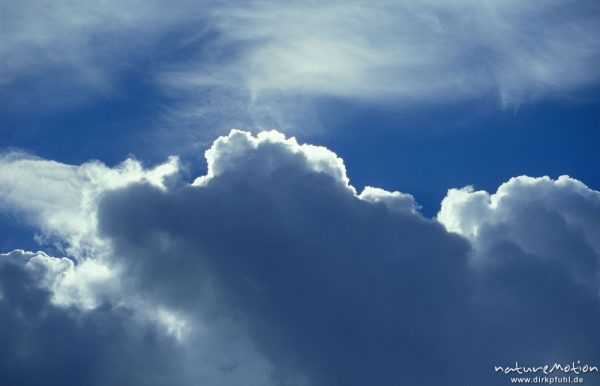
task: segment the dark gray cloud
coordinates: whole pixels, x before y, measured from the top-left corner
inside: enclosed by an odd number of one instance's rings
[[[514,181],[499,194],[507,204],[494,222],[476,212],[456,211],[455,216],[476,225],[477,233],[449,234],[445,227],[460,233],[442,214],[440,222],[424,218],[414,209],[411,196],[368,192],[358,197],[346,180],[342,162],[324,148],[301,146],[272,133],[255,138],[245,133],[235,132],[217,141],[207,153],[210,173],[190,186],[167,190],[140,183],[106,194],[98,210],[101,233],[112,242],[114,260],[127,272],[135,287],[158,303],[188,312],[230,317],[238,321],[262,353],[274,364],[276,382],[283,384],[346,385],[448,384],[453,385],[507,384],[506,377],[493,372],[493,366],[519,362],[537,365],[576,361],[599,363],[600,305],[598,294],[598,249],[588,236],[597,227],[598,216],[583,216],[598,206],[598,194],[571,180],[550,181],[536,202]],[[549,236],[558,248],[547,248]],[[568,228],[556,227],[567,217]],[[548,224],[549,232],[538,226]]]
[[[34,254],[15,251],[9,254],[0,256],[0,345],[0,383],[4,385],[24,386],[47,385],[156,385],[175,384],[182,379],[175,365],[180,357],[173,340],[154,325],[138,321],[129,309],[109,304],[105,304],[93,310],[84,312],[73,308],[59,307],[51,302],[51,293],[40,286],[39,279],[34,272],[26,268],[26,263]]]

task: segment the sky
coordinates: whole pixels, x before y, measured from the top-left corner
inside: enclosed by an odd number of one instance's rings
[[[203,1],[4,1],[0,8],[0,381],[9,385],[174,385],[348,386],[355,385],[507,385],[515,375],[495,371],[495,366],[600,365],[600,150],[600,6],[596,1],[490,2],[469,0],[433,1]],[[545,376],[581,376],[587,384],[600,383],[599,371],[556,371]]]

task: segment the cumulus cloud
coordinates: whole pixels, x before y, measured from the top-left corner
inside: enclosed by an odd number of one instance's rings
[[[436,219],[423,218],[412,195],[369,187],[359,194],[350,184],[342,160],[325,148],[302,144],[275,131],[258,134],[234,131],[216,141],[206,153],[208,172],[190,184],[157,184],[144,177],[103,192],[93,202],[97,220],[94,233],[108,248],[102,261],[118,279],[111,281],[117,292],[97,297],[96,304],[81,308],[61,299],[59,288],[74,288],[73,293],[87,296],[68,275],[95,283],[81,263],[18,251],[1,257],[7,267],[19,255],[18,271],[35,280],[29,287],[45,293],[44,306],[70,319],[72,311],[83,323],[98,312],[118,313],[119,306],[128,309],[130,320],[117,319],[116,326],[145,326],[166,340],[139,355],[178,358],[163,364],[161,384],[180,384],[182,380],[209,380],[214,384],[331,385],[464,384],[504,385],[508,379],[494,372],[494,365],[511,365],[516,361],[538,365],[577,361],[599,364],[600,319],[598,226],[600,194],[568,176],[560,179],[519,177],[509,181],[492,194],[468,188],[450,190]],[[25,295],[10,297],[10,281],[2,288],[2,303],[14,298],[12,308],[27,300]],[[151,359],[136,372],[155,374]],[[3,357],[15,354],[15,344],[1,348]],[[16,321],[19,312],[10,308],[3,318]],[[27,331],[28,325],[14,322],[11,331]],[[138,330],[130,338],[134,348],[140,347]],[[103,330],[92,323],[88,334],[101,334]],[[99,280],[89,290],[99,295]],[[32,313],[31,320],[46,320],[38,313]],[[65,321],[68,331],[80,332]],[[89,363],[107,363],[92,357]]]
[[[499,187],[498,191],[491,195],[484,191],[475,191],[470,187],[459,189],[451,189],[443,202],[437,217],[449,231],[458,233],[470,239],[473,245],[484,251],[490,244],[506,241],[514,244],[523,251],[561,264],[574,275],[574,280],[586,284],[599,291],[598,260],[600,253],[600,193],[589,188],[579,181],[564,175],[553,181],[550,177],[535,178],[521,176],[512,179]],[[476,262],[484,266],[493,262],[482,259]]]
[[[569,232],[561,227],[551,234],[562,246],[559,257],[547,245],[547,235],[542,231],[520,236],[491,230],[477,239],[459,237],[447,232],[438,221],[428,220],[415,211],[412,197],[371,188],[359,195],[348,184],[342,162],[326,150],[316,154],[279,134],[267,133],[256,137],[236,131],[218,140],[207,153],[210,175],[192,186],[177,191],[163,192],[143,184],[108,194],[99,208],[101,227],[143,288],[162,302],[193,309],[204,296],[217,297],[224,310],[241,318],[264,353],[290,378],[300,374],[314,385],[391,384],[408,383],[473,382],[490,384],[507,382],[490,374],[494,363],[521,360],[533,362],[562,361],[582,357],[598,360],[598,351],[592,343],[598,337],[593,325],[600,321],[597,277],[584,283],[571,274],[584,259],[588,276],[598,273],[598,251],[590,248],[583,232]],[[592,208],[598,205],[598,195],[574,180],[562,178],[556,184],[566,184],[567,196],[549,189],[540,205],[548,211],[570,206]],[[516,204],[507,211],[516,217],[525,209],[536,212],[530,193],[500,188]],[[546,221],[530,212],[521,218],[521,229]],[[480,270],[471,261],[489,260],[488,270]],[[572,214],[573,221],[582,227],[590,221]],[[593,225],[599,216],[588,213]],[[516,223],[505,227],[520,232]],[[556,316],[559,311],[572,317]],[[183,294],[196,293],[192,299]]]

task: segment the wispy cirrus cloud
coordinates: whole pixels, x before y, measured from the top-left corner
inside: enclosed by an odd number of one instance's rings
[[[46,6],[36,1],[4,2],[2,17],[3,83],[5,87],[30,75],[45,80],[36,84],[52,89],[68,88],[75,94],[95,89],[118,93],[120,73],[133,68],[174,100],[163,112],[182,126],[276,126],[284,129],[306,118],[293,115],[299,104],[312,104],[315,97],[343,98],[381,104],[445,103],[473,98],[496,98],[501,106],[516,106],[523,102],[562,96],[597,83],[600,45],[596,36],[600,34],[599,11],[597,2],[556,0],[534,4],[517,1],[491,2],[460,0],[440,3],[426,0],[403,2],[291,2],[257,1],[236,3],[213,1],[177,1],[167,8],[156,2],[142,3],[130,0],[119,2],[53,2]]]
[[[569,3],[557,1],[536,5],[513,1],[499,3],[470,1],[433,2],[429,1],[393,2],[321,2],[317,3],[294,2],[281,6],[277,2],[262,1],[214,9],[210,18],[219,34],[198,57],[197,61],[180,66],[176,63],[158,77],[165,86],[193,96],[200,90],[222,89],[220,103],[247,111],[249,117],[238,116],[244,125],[288,128],[307,118],[294,116],[298,109],[304,112],[314,97],[333,97],[386,105],[441,104],[480,98],[496,99],[501,107],[515,107],[522,103],[548,97],[563,97],[573,91],[597,83],[598,77],[594,68],[599,61],[600,43],[592,37],[598,33],[598,7],[590,2]],[[183,107],[183,113],[200,121],[208,116],[204,106],[196,106],[190,99]]]

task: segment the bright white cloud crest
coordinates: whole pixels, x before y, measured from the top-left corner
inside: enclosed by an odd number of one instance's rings
[[[474,191],[472,187],[468,187],[461,189],[450,189],[442,202],[437,218],[450,231],[456,232],[466,237],[476,239],[480,227],[524,220],[523,216],[530,216],[532,212],[538,211],[553,212],[558,216],[557,220],[563,223],[565,227],[580,234],[584,239],[596,252],[600,254],[600,229],[597,222],[600,217],[600,193],[589,188],[581,182],[568,176],[561,176],[556,180],[547,177],[535,178],[523,176],[513,178],[500,186],[497,192],[491,195],[484,191]],[[516,233],[511,236],[516,238],[529,239],[526,235]],[[536,220],[528,218],[528,223]]]
[[[600,254],[600,192],[591,189],[578,180],[562,175],[556,181],[547,177],[535,178],[522,176],[513,178],[499,187],[498,191],[491,195],[484,191],[475,191],[470,187],[459,189],[451,189],[443,201],[437,218],[449,231],[456,232],[470,239],[473,246],[483,251],[493,242],[504,239],[516,244],[526,252],[562,262],[575,276],[577,281],[596,289],[600,294],[600,285],[598,268],[598,258]],[[477,263],[484,266],[491,263],[480,259]]]
[[[278,385],[363,385],[376,374],[380,385],[441,381],[439,373],[487,380],[493,361],[511,361],[516,352],[531,360],[571,360],[573,354],[600,361],[596,346],[600,308],[598,292],[600,193],[571,178],[512,178],[493,194],[468,188],[450,190],[436,219],[423,218],[412,195],[367,186],[359,195],[349,183],[342,159],[326,148],[303,144],[274,131],[254,135],[236,130],[216,140],[207,152],[208,174],[191,183],[166,184],[164,180],[177,177],[178,164],[175,158],[150,170],[131,160],[112,168],[96,162],[73,166],[29,157],[6,155],[1,159],[0,210],[20,213],[24,220],[63,245],[70,258],[53,258],[42,252],[15,251],[0,256],[0,303],[8,328],[24,328],[17,318],[24,314],[32,323],[53,323],[55,317],[70,333],[70,339],[114,347],[131,347],[132,353],[118,352],[119,358],[152,357],[161,365],[137,368],[136,374],[160,373],[162,378],[137,379],[126,366],[115,366],[119,374],[130,374],[132,385],[192,383]],[[576,318],[551,318],[550,311],[559,305]],[[443,364],[441,373],[426,371],[426,358]],[[25,333],[6,336],[15,345],[26,345]],[[108,363],[103,350],[85,366]],[[31,364],[14,359],[6,348],[0,355],[17,366]],[[54,346],[37,336],[43,351],[51,354]],[[139,330],[154,339],[139,339]],[[105,321],[102,328],[92,321],[98,318]],[[27,330],[26,335],[34,338],[37,330]],[[86,327],[86,335],[71,324]],[[523,336],[522,330],[540,332]]]
[[[299,145],[294,137],[286,139],[285,135],[276,131],[261,132],[255,137],[246,131],[232,130],[229,135],[218,138],[210,148],[204,153],[208,164],[208,172],[206,176],[198,177],[192,185],[203,185],[216,176],[236,169],[242,164],[251,160],[257,163],[257,173],[270,173],[278,166],[277,152],[300,157],[306,163],[311,171],[318,173],[325,173],[354,192],[354,188],[350,186],[343,160],[338,158],[336,154],[323,147],[306,144]]]

